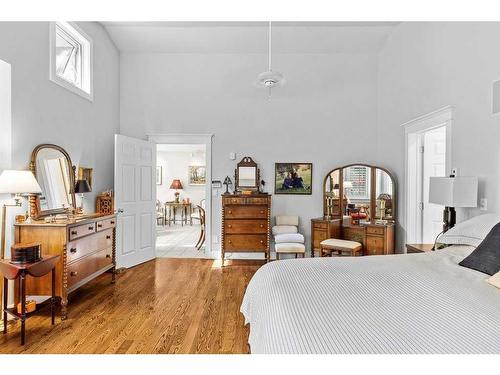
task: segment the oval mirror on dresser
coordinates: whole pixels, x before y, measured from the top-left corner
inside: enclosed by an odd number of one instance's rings
[[[389,171],[380,167],[360,163],[347,165],[333,169],[324,178],[323,211],[323,217],[311,219],[311,256],[314,256],[314,252],[319,251],[321,241],[329,238],[344,239],[362,243],[364,255],[377,255],[390,254],[394,252],[394,228],[396,220],[396,181]]]

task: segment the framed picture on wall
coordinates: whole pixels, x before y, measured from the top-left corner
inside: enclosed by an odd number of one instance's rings
[[[275,163],[275,194],[309,195],[312,194],[312,163]]]
[[[205,185],[206,183],[206,167],[204,166],[188,166],[189,185]]]
[[[156,185],[162,185],[162,168],[161,166],[157,166],[156,169]]]
[[[87,180],[88,183],[91,189],[92,189],[93,176],[93,168],[79,167],[78,172],[78,179],[81,180]]]

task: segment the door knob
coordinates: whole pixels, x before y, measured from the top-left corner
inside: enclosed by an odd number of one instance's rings
[[[69,274],[72,276],[77,276],[78,274],[78,272],[77,271],[73,271]]]
[[[71,248],[70,251],[72,253],[76,253],[77,251],[77,249],[75,248]]]
[[[117,208],[117,213],[123,213],[124,211],[124,209],[119,208],[118,210]]]

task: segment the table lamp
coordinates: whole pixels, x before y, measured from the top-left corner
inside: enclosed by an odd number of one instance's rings
[[[452,228],[456,223],[456,214],[455,207],[477,207],[478,191],[478,181],[477,177],[449,176],[451,177],[430,177],[429,190],[429,203],[432,203],[445,206],[443,214],[443,233]]]
[[[183,188],[181,181],[178,179],[174,179],[171,184],[170,187],[170,189],[174,189],[176,190],[174,196],[175,194],[175,202],[178,203],[179,203],[179,196],[180,194],[178,190],[182,190]]]
[[[3,204],[2,211],[2,225],[0,251],[0,260],[3,260],[5,256],[6,231],[7,207],[21,207],[20,196],[23,195],[38,194],[42,192],[41,189],[32,172],[27,170],[4,170],[0,175],[0,194],[11,194],[16,196],[14,204]],[[1,277],[2,283],[0,290],[0,305],[2,304],[3,298],[3,277]],[[29,216],[26,221],[31,222],[30,209],[28,209]],[[3,322],[2,325],[7,323]]]
[[[232,185],[232,182],[229,176],[226,176],[225,180],[224,180],[223,184],[226,185],[226,192],[223,194],[229,194],[229,186]]]
[[[84,193],[88,193],[91,192],[91,188],[87,180],[85,179],[81,179],[77,181],[74,189],[75,193],[80,194],[81,202],[80,211],[83,215],[84,211]]]

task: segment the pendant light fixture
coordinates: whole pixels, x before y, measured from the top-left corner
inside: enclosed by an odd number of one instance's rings
[[[272,70],[272,24],[270,20],[269,22],[268,37],[269,41],[268,52],[268,71],[262,72],[264,73],[259,74],[257,82],[259,86],[263,87],[268,89],[269,99],[271,96],[271,92],[272,88],[279,86],[284,84],[285,82],[283,75],[279,72]]]

